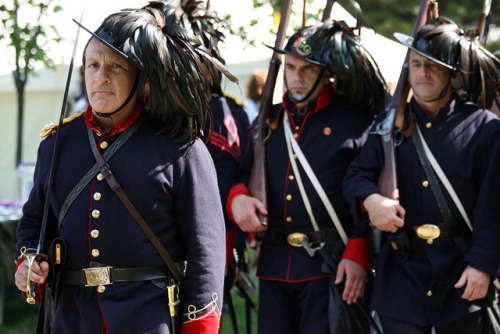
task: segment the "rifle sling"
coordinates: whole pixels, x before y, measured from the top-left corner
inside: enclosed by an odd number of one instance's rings
[[[64,218],[69,209],[74,201],[83,190],[86,186],[95,176],[100,170],[100,166],[97,162],[78,183],[72,190],[66,198],[64,202],[60,211],[58,222],[58,231],[60,231],[61,225]],[[120,147],[126,142],[142,123],[143,119],[139,119],[124,131],[118,138],[108,149],[104,154],[103,157],[105,161],[108,161]]]
[[[98,150],[96,142],[94,138],[92,129],[88,128],[87,131],[91,147],[96,160],[100,168],[100,171],[103,175],[111,189],[117,194],[125,207],[136,221],[151,242],[162,258],[174,277],[176,278],[177,282],[182,283],[183,277],[180,271],[173,260],[170,256],[165,248],[129,199],[112,173],[108,165],[103,158]]]

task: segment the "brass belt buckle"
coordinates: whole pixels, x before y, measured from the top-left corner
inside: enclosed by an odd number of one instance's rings
[[[419,238],[427,240],[427,244],[432,244],[434,239],[438,238],[440,235],[440,229],[437,225],[431,224],[425,224],[420,226],[416,229],[416,233]]]
[[[292,233],[287,236],[287,241],[291,246],[298,247],[302,247],[305,246],[303,245],[308,243],[308,238],[305,234],[301,233]]]
[[[110,277],[110,266],[106,266],[104,267],[97,267],[87,268],[81,269],[84,271],[86,279],[85,287],[94,286],[99,286],[108,285],[112,284]]]

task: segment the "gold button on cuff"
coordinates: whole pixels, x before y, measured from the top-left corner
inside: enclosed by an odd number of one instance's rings
[[[99,237],[99,230],[95,229],[91,231],[91,237],[94,238],[94,239]]]
[[[97,176],[97,180],[100,181],[102,181],[104,178],[103,174],[101,173],[100,172]]]
[[[289,175],[289,180],[292,181],[295,179],[294,175]]]
[[[94,257],[98,257],[100,255],[100,251],[97,249],[93,249],[91,252],[92,256]]]
[[[102,285],[100,285],[99,287],[98,285],[97,291],[100,293],[104,293],[106,289],[106,287]]]
[[[102,149],[106,149],[108,147],[108,143],[105,141],[104,141],[100,143],[100,148]]]
[[[292,217],[286,217],[286,221],[288,222],[292,222]]]
[[[432,290],[430,290],[427,292],[427,296],[431,297],[433,293]]]
[[[292,199],[292,194],[291,196],[290,194],[286,196],[286,200],[289,201],[293,200]]]
[[[98,201],[100,200],[102,196],[101,197],[101,193],[97,192],[95,194],[94,192],[93,199],[97,201]]]
[[[422,182],[422,186],[424,187],[428,187],[429,186],[429,182],[426,180]]]
[[[432,127],[432,123],[430,122],[428,122],[425,124],[426,128],[431,128]]]
[[[100,216],[100,211],[98,210],[93,210],[92,213],[92,217],[95,218],[99,218]]]

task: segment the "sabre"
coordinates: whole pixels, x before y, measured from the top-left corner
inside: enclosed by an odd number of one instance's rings
[[[24,253],[21,257],[28,261],[27,293],[27,302],[31,304],[35,303],[35,297],[37,292],[38,286],[36,283],[31,282],[31,272],[34,261],[40,262],[48,260],[48,256],[42,253],[44,246],[44,242],[47,226],[48,216],[50,205],[50,198],[52,191],[58,153],[61,137],[60,138],[61,131],[56,131],[56,137],[54,145],[54,149],[51,162],[51,166],[45,200],[39,239],[38,245],[35,253],[28,254]],[[72,57],[70,62],[63,99],[59,120],[58,128],[62,129],[64,117],[73,68],[74,60],[78,43],[80,29],[78,26],[72,53]],[[83,15],[83,9],[80,16],[80,22],[82,21]]]

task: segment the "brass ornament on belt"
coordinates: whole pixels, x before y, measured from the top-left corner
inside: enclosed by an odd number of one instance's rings
[[[85,272],[86,282],[85,286],[87,287],[92,286],[97,286],[113,284],[111,283],[110,274],[110,268],[112,267],[106,266],[104,267],[97,267],[87,268],[81,269]]]
[[[287,236],[287,241],[291,246],[298,247],[302,247],[309,242],[308,238],[305,234],[301,233],[292,233]]]
[[[440,229],[437,225],[431,224],[425,224],[420,226],[416,229],[416,233],[419,238],[427,240],[427,244],[432,244],[434,239],[438,238],[440,235]]]

